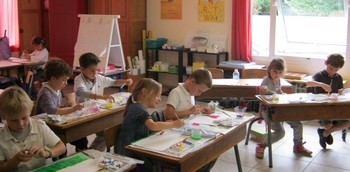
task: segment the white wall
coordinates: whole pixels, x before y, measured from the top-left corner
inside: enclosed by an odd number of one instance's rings
[[[147,29],[153,31],[153,38],[162,37],[168,38],[169,43],[178,44],[183,44],[185,36],[189,32],[195,32],[199,30],[203,30],[215,34],[226,34],[228,38],[227,44],[227,48],[230,54],[231,40],[231,26],[232,0],[225,0],[225,16],[224,23],[220,23],[198,22],[198,0],[182,0],[182,8],[183,6],[182,15],[182,20],[160,20],[160,8],[161,0],[147,0]],[[324,64],[324,60],[318,59],[297,58],[289,57],[285,57],[287,67],[289,71],[296,71],[311,74],[315,73],[325,68]],[[345,79],[350,80],[350,62],[346,62],[343,68],[339,72],[343,77]],[[268,65],[270,58],[266,57],[254,57],[253,59],[259,64],[263,64]],[[349,59],[350,57],[346,58]]]

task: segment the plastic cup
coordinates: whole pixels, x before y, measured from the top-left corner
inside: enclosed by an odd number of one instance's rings
[[[199,129],[192,129],[191,132],[191,138],[195,140],[198,140],[202,138],[202,131]]]

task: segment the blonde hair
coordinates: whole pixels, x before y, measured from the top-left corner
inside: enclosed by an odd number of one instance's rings
[[[144,78],[140,80],[139,80],[136,85],[131,95],[128,100],[126,105],[126,109],[124,115],[125,116],[128,110],[129,105],[136,102],[140,100],[144,95],[142,95],[142,89],[146,89],[149,93],[151,93],[155,94],[162,90],[162,85],[156,81],[150,78]]]
[[[24,112],[28,113],[28,115],[30,114],[33,108],[34,104],[25,91],[21,88],[17,86],[13,86],[6,88],[2,94],[0,96],[0,109],[1,109],[0,113],[1,117],[5,117],[11,115],[18,115]]]

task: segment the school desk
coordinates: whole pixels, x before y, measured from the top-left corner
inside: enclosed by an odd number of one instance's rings
[[[293,94],[279,95],[279,102],[272,102],[267,96],[256,95],[256,98],[262,103],[268,107],[268,113],[269,117],[268,122],[268,136],[269,158],[269,167],[273,167],[272,156],[271,133],[271,121],[300,121],[315,120],[346,119],[350,119],[350,96],[347,98],[338,99],[337,101],[332,101],[328,99],[320,100],[304,99],[306,98],[302,96],[311,96],[314,94],[298,94]],[[317,97],[322,97],[319,95],[313,95]],[[301,97],[298,100],[298,96]]]
[[[238,148],[237,144],[244,140],[246,133],[246,124],[251,120],[247,120],[238,125],[230,131],[224,135],[220,134],[218,137],[211,141],[210,141],[203,147],[198,150],[189,153],[181,158],[176,157],[158,153],[136,147],[128,146],[127,145],[126,149],[133,152],[147,157],[153,159],[157,160],[162,171],[179,171],[184,172],[188,171],[191,172],[197,170],[206,164],[216,159],[222,154],[234,146],[235,153],[238,169],[238,171],[242,171]]]
[[[240,79],[238,84],[233,84],[233,79],[213,79],[212,86],[210,89],[198,96],[198,98],[220,98],[220,99],[224,97],[238,97],[253,98],[256,96],[255,95],[259,94],[260,84],[261,86],[262,79]],[[283,92],[288,93],[292,93],[292,85],[283,79],[281,79],[282,88]]]
[[[83,117],[79,118],[76,120],[61,124],[55,123],[46,122],[51,129],[64,143],[69,143],[90,135],[104,130],[105,129],[116,125],[121,123],[123,119],[123,114],[125,106],[119,108],[111,110],[107,109],[98,113]],[[39,118],[41,117],[31,116],[34,118]]]

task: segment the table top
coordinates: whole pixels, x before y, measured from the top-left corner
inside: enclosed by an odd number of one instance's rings
[[[228,87],[226,86],[235,87],[256,87],[260,86],[263,79],[240,79],[238,84],[232,84],[234,83],[233,79],[213,79],[212,86],[215,87]],[[290,83],[283,79],[281,79],[282,88],[283,87],[291,87],[292,85]]]

